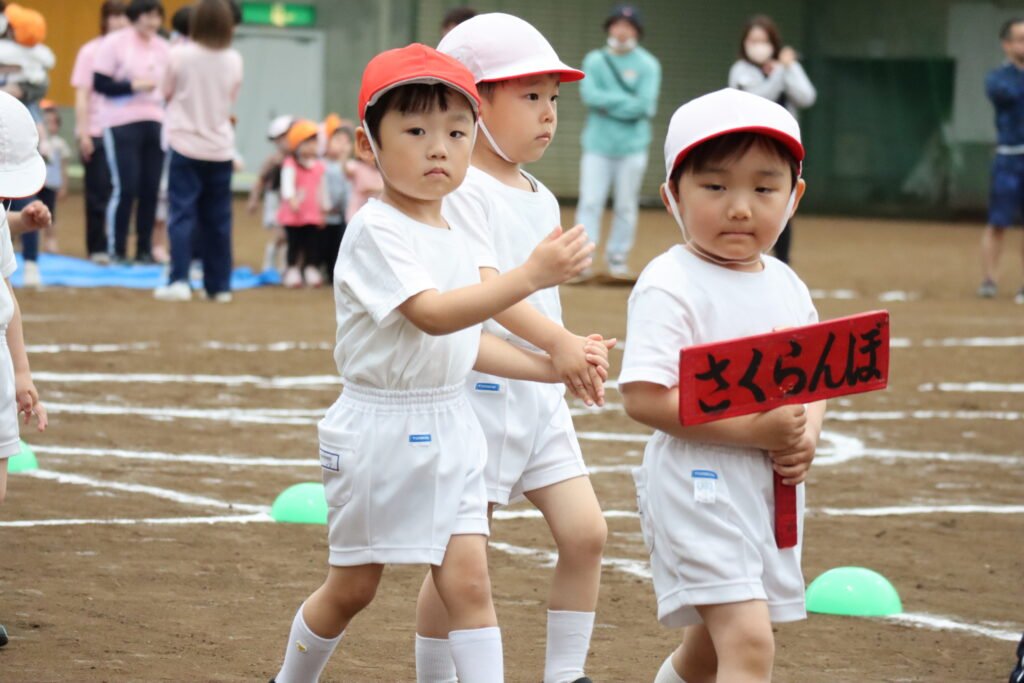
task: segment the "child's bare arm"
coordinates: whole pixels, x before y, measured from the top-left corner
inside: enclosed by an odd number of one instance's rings
[[[47,423],[46,411],[39,399],[37,390],[32,380],[29,363],[24,341],[22,319],[18,302],[10,282],[5,277],[4,284],[9,290],[14,306],[14,312],[6,333],[7,343],[11,358],[15,376],[16,399],[19,413],[24,415],[25,423],[29,423],[31,415],[36,414],[37,428],[40,432],[45,430]]]
[[[620,386],[626,412],[632,419],[681,439],[782,452],[798,447],[804,435],[808,420],[807,411],[803,405],[783,406],[766,412],[726,419],[699,425],[684,426],[679,423],[679,403],[678,388],[671,388],[651,382],[630,382]]]
[[[399,312],[421,330],[432,335],[449,334],[489,319],[538,290],[553,286],[572,278],[588,266],[594,246],[588,242],[581,226],[564,233],[558,228],[536,248],[525,264],[488,281],[442,293],[435,289],[423,291],[409,298],[398,307]]]
[[[482,333],[478,355],[474,369],[480,372],[514,379],[552,383],[560,381],[549,356],[522,349],[488,333]]]

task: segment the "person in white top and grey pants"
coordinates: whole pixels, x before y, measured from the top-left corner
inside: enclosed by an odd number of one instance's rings
[[[783,44],[779,30],[773,20],[765,15],[755,15],[746,22],[742,34],[739,51],[740,58],[729,69],[728,86],[770,99],[785,107],[797,118],[799,110],[813,106],[818,94],[800,63],[796,52],[792,47]],[[780,236],[774,248],[776,257],[788,264],[793,228],[791,222]]]

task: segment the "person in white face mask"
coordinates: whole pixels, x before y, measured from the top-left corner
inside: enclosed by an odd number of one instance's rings
[[[608,38],[606,46],[592,51],[584,58],[582,66],[587,78],[581,81],[580,92],[588,113],[582,137],[579,196],[575,222],[585,225],[589,238],[595,243],[599,243],[602,217],[610,189],[614,185],[613,221],[605,248],[605,260],[612,280],[631,284],[635,279],[629,268],[628,259],[634,241],[638,212],[638,198],[648,158],[648,150],[651,140],[651,121],[656,111],[661,79],[661,68],[657,59],[638,44],[644,29],[641,15],[634,6],[621,5],[614,8],[603,24]],[[594,273],[586,271],[580,281],[593,279]]]
[[[740,43],[739,58],[731,67],[728,78],[728,86],[767,98],[785,107],[796,117],[799,111],[814,105],[817,95],[816,90],[799,62],[797,53],[792,47],[784,45],[778,28],[770,16],[759,15],[749,18],[744,27]],[[790,224],[775,245],[775,255],[785,263],[789,263],[792,228]]]

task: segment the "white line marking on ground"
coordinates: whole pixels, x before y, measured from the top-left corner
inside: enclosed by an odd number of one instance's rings
[[[161,421],[170,421],[174,419],[197,419],[226,422],[290,425],[315,425],[324,414],[326,409],[303,410],[263,408],[257,409],[223,408],[186,408],[164,407],[148,408],[144,407],[62,403],[46,402],[47,413],[54,414],[125,415],[145,417]]]
[[[269,506],[240,503],[232,503],[199,495],[189,494],[169,489],[146,485],[100,480],[76,474],[69,474],[39,469],[19,473],[26,476],[60,483],[148,495],[187,505],[237,510],[250,513],[267,513]]]
[[[142,373],[76,373],[35,371],[32,378],[37,381],[59,383],[110,383],[155,384],[183,383],[188,384],[207,384],[225,386],[253,386],[261,388],[305,388],[316,387],[334,389],[342,383],[338,375],[329,375],[266,377],[251,375],[176,374]]]
[[[967,623],[947,617],[920,613],[903,613],[903,614],[886,617],[887,620],[916,627],[940,631],[958,631],[1005,641],[1016,642],[1020,639],[1021,630],[1006,630],[984,625],[979,625]]]
[[[83,353],[117,353],[129,351],[140,351],[154,349],[160,345],[156,342],[138,342],[134,343],[86,344],[44,344],[26,345],[26,351],[30,354]]]
[[[901,516],[942,513],[953,514],[970,514],[974,513],[993,514],[1024,514],[1024,505],[995,505],[959,504],[957,505],[925,505],[851,508],[835,508],[827,507],[810,509],[808,512],[833,516],[879,517],[886,516]]]
[[[236,515],[158,518],[127,519],[123,518],[98,519],[53,519],[0,521],[0,528],[41,527],[61,526],[102,525],[128,526],[135,525],[196,525],[264,523],[274,521],[267,513],[262,512],[248,514]]]
[[[828,299],[849,300],[861,297],[856,291],[845,289],[830,290],[812,289],[809,294],[815,299]]]
[[[248,467],[319,467],[319,463],[314,456],[293,459],[285,458],[232,455],[198,454],[174,454],[155,451],[133,451],[121,449],[72,447],[52,445],[33,446],[34,453],[69,456],[110,457],[133,460],[192,463]]]
[[[548,567],[554,566],[558,558],[557,552],[512,545],[503,542],[491,541],[488,547],[513,556],[527,557],[537,560],[541,566]],[[647,560],[635,560],[620,558],[614,558],[604,557],[601,564],[644,579],[651,579],[651,574]]]
[[[202,348],[213,350],[223,350],[235,352],[251,352],[255,353],[264,352],[311,351],[329,351],[334,349],[334,344],[326,342],[305,342],[285,341],[262,344],[252,344],[216,341],[207,341],[202,344]]]
[[[875,421],[890,421],[911,419],[920,420],[947,420],[951,419],[1017,421],[1024,418],[1024,414],[1018,411],[938,410],[915,410],[913,411],[826,411],[825,419],[846,422]]]
[[[1024,383],[1001,383],[976,381],[964,383],[946,382],[921,384],[917,389],[921,392],[953,392],[976,393],[1024,393]]]
[[[1024,336],[1014,336],[1012,337],[986,337],[958,338],[926,339],[921,345],[928,347],[1007,347],[1024,346]]]

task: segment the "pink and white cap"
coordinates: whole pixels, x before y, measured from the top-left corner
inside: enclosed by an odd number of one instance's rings
[[[671,118],[664,146],[666,175],[665,184],[670,184],[673,171],[682,163],[688,153],[701,144],[715,138],[734,133],[756,133],[776,139],[784,145],[801,164],[806,154],[801,141],[799,124],[787,109],[768,99],[736,89],[726,88],[694,99],[678,108]],[[675,201],[669,201],[670,210],[682,232],[684,241],[704,257],[719,264],[749,264],[758,261],[759,257],[750,261],[729,261],[708,253],[693,243],[680,215]],[[796,204],[796,187],[794,187],[785,210],[782,228],[787,224]]]
[[[563,83],[584,79],[584,73],[563,63],[546,38],[533,25],[518,17],[503,13],[487,13],[475,16],[452,29],[440,42],[437,49],[459,61],[471,71],[477,83],[497,81],[536,75],[557,74]]]
[[[750,132],[769,136],[784,144],[798,161],[803,161],[805,154],[797,121],[787,109],[776,103],[763,97],[732,88],[727,88],[701,96],[690,101],[678,108],[671,118],[664,146],[666,173],[666,182],[688,153],[697,146],[714,138],[733,133]]]

